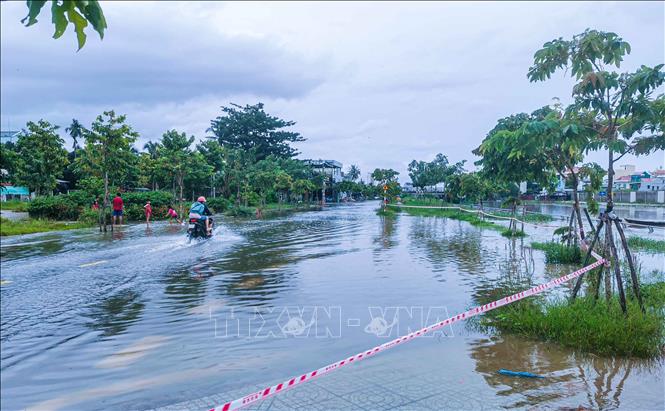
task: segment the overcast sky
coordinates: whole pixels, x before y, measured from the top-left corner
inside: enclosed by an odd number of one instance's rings
[[[375,166],[400,170],[402,182],[408,181],[406,166],[412,159],[430,160],[440,151],[452,161],[466,160],[473,170],[473,151],[500,117],[523,111],[530,112],[549,103],[554,96],[569,103],[572,80],[558,72],[551,81],[530,84],[525,76],[534,52],[546,41],[560,37],[568,38],[588,27],[617,33],[631,43],[632,51],[622,69],[632,70],[643,64],[651,66],[665,62],[665,2],[456,3],[413,2],[233,3],[178,3],[102,2],[109,28],[103,41],[90,29],[86,46],[78,53],[72,26],[60,40],[54,40],[49,7],[45,7],[37,25],[25,29],[19,21],[26,15],[25,2],[1,2],[1,98],[0,121],[3,129],[21,129],[26,121],[44,118],[65,128],[76,117],[87,127],[96,115],[110,108],[127,115],[131,125],[142,134],[137,147],[173,128],[204,138],[211,119],[220,113],[220,105],[265,103],[267,112],[298,123],[293,128],[308,139],[297,145],[302,158],[326,158],[360,166],[364,178]],[[624,159],[642,170],[664,166],[663,151],[647,157]],[[605,156],[598,153],[588,159],[605,165]]]

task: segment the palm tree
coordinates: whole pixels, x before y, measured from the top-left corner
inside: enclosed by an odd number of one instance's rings
[[[161,145],[159,142],[155,142],[149,141],[143,146],[143,149],[147,151],[152,159],[156,159],[158,156],[158,151]]]
[[[78,139],[82,137],[85,129],[80,123],[77,119],[72,119],[71,125],[64,130],[69,133],[73,140],[73,144],[74,160],[76,157],[76,151],[81,148],[78,144]]]
[[[361,171],[360,170],[356,165],[351,165],[348,172],[348,175],[351,180],[352,181],[356,181],[360,176]]]

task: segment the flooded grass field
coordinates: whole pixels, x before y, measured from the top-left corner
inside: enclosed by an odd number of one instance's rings
[[[210,398],[231,400],[270,384],[307,372],[472,307],[490,295],[503,296],[508,289],[530,287],[572,271],[573,266],[545,264],[544,252],[530,248],[530,242],[551,240],[551,230],[525,226],[528,238],[505,238],[495,230],[479,228],[462,221],[400,214],[389,218],[375,215],[376,203],[366,203],[295,214],[263,221],[222,219],[213,240],[188,244],[182,228],[157,222],[150,230],[143,225],[125,226],[104,235],[92,229],[22,236],[2,239],[1,338],[1,409],[75,409],[79,410],[150,409],[179,405],[201,410],[211,406]],[[470,409],[523,408],[664,409],[663,361],[604,358],[541,342],[485,334],[471,324],[460,323],[348,367],[259,404],[255,409],[333,409],[337,408],[388,409]],[[637,253],[643,273],[663,268],[663,254]],[[499,368],[537,373],[544,379],[523,379],[497,374]],[[566,283],[552,293],[563,296],[573,285]],[[647,235],[662,240],[662,231]]]

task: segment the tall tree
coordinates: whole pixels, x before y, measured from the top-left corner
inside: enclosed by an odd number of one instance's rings
[[[86,39],[85,29],[89,23],[102,39],[107,25],[101,6],[97,0],[67,0],[63,1],[51,0],[51,19],[55,27],[53,38],[57,39],[63,35],[70,23],[74,24],[74,29],[76,33],[79,51],[85,45]],[[43,8],[47,2],[46,0],[27,0],[28,15],[20,21],[28,27],[38,22],[37,18]]]
[[[16,170],[18,163],[18,156],[15,145],[12,143],[0,143],[0,183],[10,183],[15,177]],[[0,190],[4,189],[4,185],[0,185]]]
[[[126,115],[118,115],[112,110],[97,116],[90,129],[85,131],[83,135],[85,142],[85,146],[80,156],[77,160],[77,171],[103,179],[104,183],[104,193],[103,206],[100,210],[100,228],[106,230],[106,222],[104,215],[109,206],[109,181],[119,184],[125,181],[129,168],[134,166],[135,158],[131,145],[137,140],[139,134],[133,130],[131,126],[126,123]]]
[[[573,210],[580,235],[584,239],[584,233],[580,208],[578,189],[580,181],[580,169],[576,166],[582,161],[594,135],[592,128],[593,117],[583,112],[583,116],[574,111],[565,113],[557,103],[552,107],[547,106],[535,111],[529,115],[519,114],[521,122],[510,129],[504,129],[494,133],[490,132],[474,153],[483,157],[475,164],[482,165],[486,173],[491,173],[499,181],[516,183],[529,180],[550,188],[557,173],[562,180],[570,180],[573,194]]]
[[[204,158],[207,164],[211,166],[213,175],[211,182],[212,188],[211,196],[216,196],[217,190],[216,190],[220,185],[224,184],[224,179],[227,169],[227,154],[225,149],[221,146],[217,140],[213,139],[207,139],[197,145],[197,150]]]
[[[292,121],[287,121],[268,114],[264,111],[262,102],[255,105],[242,106],[235,104],[222,107],[223,114],[210,122],[211,126],[207,131],[212,132],[222,146],[235,149],[253,150],[257,160],[261,160],[271,155],[282,157],[294,157],[299,152],[289,144],[306,140],[299,133],[284,130],[296,124]]]
[[[182,206],[185,172],[186,174],[192,152],[190,148],[195,139],[194,135],[189,137],[184,132],[180,133],[175,130],[168,130],[162,137],[160,151],[160,161],[161,165],[172,177],[174,184],[174,190],[178,190],[173,195],[178,198],[180,215],[183,215],[183,204]]]
[[[17,141],[17,169],[16,182],[26,185],[38,195],[51,194],[57,185],[57,178],[61,177],[68,162],[67,151],[64,147],[64,141],[56,131],[59,127],[44,120],[40,120],[36,123],[32,122],[27,122],[27,129],[20,134]]]
[[[420,160],[420,161],[413,160],[408,166],[408,173],[414,187],[422,191],[426,187],[430,185],[430,176],[428,172],[429,164],[428,162]]]
[[[639,155],[665,149],[665,138],[663,134],[663,113],[660,109],[665,98],[662,94],[654,98],[653,93],[665,80],[662,63],[653,67],[642,66],[634,72],[624,73],[609,71],[611,66],[619,67],[624,58],[631,50],[630,45],[615,33],[592,30],[588,30],[575,36],[570,40],[556,39],[546,43],[534,54],[534,62],[527,75],[531,82],[547,80],[558,70],[564,70],[577,80],[572,93],[575,101],[569,110],[588,111],[594,116],[596,123],[594,127],[597,140],[592,144],[592,148],[604,148],[608,150],[608,168],[607,207],[610,211],[613,207],[614,163],[628,153]]]
[[[608,163],[607,212],[601,216],[601,224],[605,224],[607,259],[612,261],[622,310],[627,311],[620,266],[612,232],[613,223],[620,235],[630,270],[634,293],[643,309],[638,278],[621,225],[610,213],[613,208],[614,163],[628,153],[639,155],[665,149],[665,137],[663,133],[663,94],[653,98],[653,94],[665,81],[662,63],[653,67],[642,66],[637,71],[620,73],[611,70],[612,65],[618,69],[625,56],[631,52],[630,44],[614,33],[591,30],[587,30],[580,34],[573,36],[571,40],[556,39],[546,43],[534,54],[534,63],[527,75],[531,82],[547,80],[558,70],[564,70],[577,80],[572,92],[574,99],[572,110],[589,112],[594,116],[596,137],[591,148],[605,148],[608,152]],[[581,276],[572,291],[574,297],[581,286]]]
[[[72,149],[74,153],[74,160],[76,156],[76,151],[81,148],[78,144],[79,139],[83,137],[84,128],[77,119],[72,119],[71,125],[64,130],[69,133],[73,140]]]
[[[350,180],[355,182],[360,176],[361,172],[358,166],[352,164],[349,169],[347,174]]]
[[[392,169],[383,169],[377,168],[371,173],[371,178],[378,183],[382,185],[386,184],[389,182],[393,182],[397,181],[398,172]]]

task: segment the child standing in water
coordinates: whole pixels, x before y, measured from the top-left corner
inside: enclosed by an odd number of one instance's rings
[[[180,222],[178,219],[178,215],[171,205],[168,206],[167,216],[169,220],[169,222],[170,226],[173,222],[174,219],[177,223],[181,223]]]
[[[146,204],[144,206],[146,218],[146,222],[147,226],[150,226],[150,220],[152,213],[152,209],[150,200],[148,200]]]

